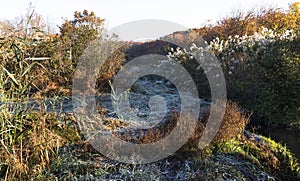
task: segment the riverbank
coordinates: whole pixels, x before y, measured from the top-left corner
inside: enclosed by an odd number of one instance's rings
[[[145,164],[127,164],[108,159],[92,148],[88,143],[78,144],[73,144],[60,148],[59,153],[60,159],[52,163],[51,169],[46,172],[53,178],[58,179],[86,180],[87,179],[96,180],[94,179],[131,180],[227,180],[225,179],[236,180],[300,180],[300,173],[293,171],[288,167],[289,162],[294,160],[282,161],[284,154],[290,155],[289,151],[282,152],[282,146],[264,137],[255,135],[247,132],[247,136],[243,136],[239,138],[229,140],[225,142],[215,142],[203,150],[193,151],[193,156],[183,159],[182,152],[179,151],[165,159],[156,162]]]
[[[273,139],[277,142],[281,143],[282,145],[286,145],[295,155],[298,159],[299,161],[300,159],[300,130],[299,128],[291,127],[268,127],[270,128],[258,129],[256,131],[257,133]]]
[[[21,143],[32,146],[30,148],[36,149],[35,145],[51,140],[51,148],[46,148],[54,151],[50,153],[44,152],[50,157],[41,157],[42,161],[41,163],[48,164],[48,168],[43,169],[36,175],[29,171],[27,176],[31,178],[84,180],[89,179],[137,179],[190,180],[209,179],[214,180],[219,179],[223,180],[230,179],[243,180],[241,179],[256,180],[300,180],[299,164],[293,154],[288,148],[268,138],[246,131],[244,131],[242,135],[238,134],[245,125],[237,125],[242,121],[241,118],[247,118],[237,109],[229,109],[224,117],[226,123],[221,127],[216,140],[203,150],[197,150],[197,138],[194,143],[189,142],[180,149],[180,150],[164,160],[144,165],[139,165],[125,164],[108,159],[92,147],[82,136],[75,118],[72,113],[73,107],[71,98],[63,98],[55,100],[58,102],[48,100],[43,103],[52,105],[45,106],[53,109],[36,109],[31,112],[27,112],[23,110],[17,110],[12,114],[6,113],[7,117],[11,117],[14,121],[22,118],[27,130],[23,131],[21,126],[19,134],[24,139]],[[111,109],[111,100],[108,95],[100,97],[93,97],[100,102],[98,105],[106,106]],[[121,123],[113,122],[108,118],[106,126],[118,127]],[[0,172],[4,173],[9,166],[5,163],[1,163]],[[137,105],[140,101],[145,102],[145,99],[137,99]],[[38,155],[33,156],[31,160],[37,159]],[[169,97],[168,100],[172,100],[175,98]],[[177,104],[172,104],[175,108]]]

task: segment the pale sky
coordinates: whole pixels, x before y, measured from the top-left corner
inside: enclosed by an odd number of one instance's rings
[[[89,11],[94,11],[97,16],[105,19],[105,26],[109,29],[126,22],[143,19],[159,19],[171,21],[178,23],[188,28],[197,28],[203,26],[207,20],[212,20],[212,22],[224,17],[234,10],[237,9],[248,10],[262,6],[267,7],[272,6],[287,9],[289,4],[298,0],[208,0],[202,1],[198,0],[148,0],[150,1],[142,0],[7,0],[3,0],[0,7],[0,20],[8,19],[12,20],[16,17],[26,14],[26,10],[31,2],[35,8],[37,13],[41,14],[44,19],[46,19],[54,25],[61,25],[63,21],[62,18],[72,19],[75,10],[80,11],[86,9]]]

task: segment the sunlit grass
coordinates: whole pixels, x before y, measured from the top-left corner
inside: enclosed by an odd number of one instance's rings
[[[9,180],[38,180],[88,178],[92,179],[96,177],[103,179],[123,178],[141,180],[157,180],[166,178],[179,179],[205,179],[215,179],[234,178],[238,180],[244,179],[243,174],[237,170],[234,165],[220,165],[219,160],[230,158],[243,162],[251,163],[251,167],[260,169],[257,173],[264,171],[281,178],[294,179],[300,179],[300,167],[299,162],[287,147],[268,138],[262,136],[246,138],[243,131],[250,118],[235,102],[228,102],[225,115],[220,128],[212,143],[203,150],[198,150],[198,143],[205,126],[205,118],[199,121],[194,133],[188,142],[170,157],[160,161],[146,165],[122,164],[110,160],[93,149],[88,142],[83,140],[75,118],[72,114],[65,113],[61,105],[61,110],[55,110],[54,104],[52,111],[47,111],[47,105],[43,100],[50,97],[52,102],[57,102],[63,96],[70,96],[71,84],[75,67],[76,61],[72,55],[72,48],[65,44],[64,39],[70,37],[52,36],[55,38],[37,41],[26,34],[21,35],[13,31],[11,35],[0,39],[0,134],[0,179]],[[104,63],[97,78],[96,89],[107,91],[112,91],[112,102],[117,108],[121,100],[116,98],[108,80],[112,79],[117,70],[121,69],[125,55],[123,47],[114,52]],[[144,144],[154,142],[162,138],[171,131],[180,115],[173,113],[161,130],[153,129],[147,132],[142,139],[129,135],[114,135],[121,139],[139,144]],[[100,112],[100,121],[108,131],[126,127],[129,122],[125,122],[122,117],[116,118],[106,117]],[[229,47],[224,58],[231,61],[233,57],[237,51]],[[228,42],[232,47],[236,47],[234,37],[224,41],[212,42],[216,45]],[[240,51],[252,51],[251,46],[239,47]],[[73,33],[77,31],[85,35],[78,25],[70,35],[77,37]],[[33,98],[37,104],[38,110],[29,103]],[[118,43],[111,41],[112,45],[117,47]],[[164,146],[169,146],[173,143],[166,142]],[[186,122],[193,118],[186,116]],[[210,115],[207,110],[204,117]],[[37,57],[41,55],[47,55],[44,57]],[[249,55],[244,56],[245,60]],[[191,65],[191,70],[195,67]]]

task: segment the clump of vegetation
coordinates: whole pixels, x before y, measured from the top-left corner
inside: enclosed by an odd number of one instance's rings
[[[244,136],[224,142],[215,142],[210,145],[209,149],[208,149],[210,153],[229,153],[238,154],[242,157],[249,160],[253,163],[257,165],[262,167],[270,173],[284,179],[291,180],[296,179],[300,179],[300,166],[298,160],[290,150],[288,150],[286,146],[283,146],[279,143],[277,143],[269,138],[262,136],[252,135],[252,137],[250,133],[246,133],[251,137],[247,138]]]
[[[68,126],[61,123],[56,114],[30,111],[19,110],[14,110],[14,113],[9,112],[5,109],[1,111],[1,120],[2,124],[0,132],[1,134],[1,146],[0,150],[2,154],[0,155],[1,171],[1,177],[8,180],[17,179],[23,180],[26,179],[44,177],[44,171],[49,168],[53,160],[58,159],[58,151],[61,146],[67,143],[80,140],[80,137],[77,131],[77,128]]]
[[[66,20],[60,28],[60,34],[50,34],[46,32],[47,27],[41,21],[41,17],[33,11],[29,12],[25,20],[19,27],[5,22],[5,33],[0,39],[0,102],[0,178],[5,180],[85,179],[188,179],[257,179],[261,176],[265,179],[275,179],[270,175],[289,180],[300,179],[300,166],[298,161],[286,147],[267,138],[246,132],[245,127],[250,119],[248,112],[240,108],[238,104],[247,109],[259,122],[283,125],[300,124],[300,98],[298,94],[300,79],[299,3],[293,3],[287,13],[277,9],[264,10],[260,14],[251,12],[247,14],[238,12],[233,16],[221,20],[218,25],[188,32],[186,43],[190,45],[190,50],[183,50],[161,40],[153,43],[149,42],[141,45],[130,43],[118,42],[116,37],[106,37],[103,20],[90,11],[74,12],[74,20]],[[145,165],[120,164],[106,158],[93,150],[89,144],[83,141],[75,119],[72,114],[62,112],[48,112],[46,106],[42,100],[47,97],[69,96],[75,70],[85,49],[90,47],[90,42],[102,44],[106,39],[114,49],[106,60],[101,59],[103,64],[97,75],[95,91],[110,91],[109,82],[125,61],[140,55],[135,53],[153,53],[166,54],[170,50],[168,57],[180,62],[191,74],[203,96],[209,96],[209,92],[207,79],[195,60],[195,56],[213,51],[219,59],[225,73],[229,96],[231,100],[227,104],[224,117],[218,132],[210,145],[199,151],[199,141],[206,126],[207,118],[211,112],[207,110],[200,119],[193,135],[187,143],[173,155],[163,160]],[[136,131],[123,135],[112,133],[121,139],[138,144],[155,142],[166,136],[174,127],[179,115],[175,111],[167,119],[165,123],[147,131],[141,130],[139,136],[135,136]],[[112,130],[125,125],[120,118],[109,118],[100,113],[105,128]],[[209,42],[206,49],[192,43],[201,35]],[[29,102],[34,98],[39,103],[38,109]],[[125,53],[129,46],[137,51]],[[146,47],[146,52],[139,51]],[[84,85],[90,82],[81,81]],[[210,110],[215,113],[221,110]],[[167,147],[173,143],[165,143]],[[245,172],[250,168],[250,174]],[[186,116],[186,120],[192,119]]]
[[[243,134],[243,130],[244,131],[246,126],[249,122],[250,120],[250,116],[246,114],[245,110],[243,110],[239,107],[237,103],[229,101],[226,105],[225,113],[220,127],[218,132],[215,137],[213,141],[224,141],[232,139],[237,137]]]
[[[300,87],[300,36],[299,32],[296,32],[296,37],[293,41],[288,40],[276,41],[267,46],[265,50],[261,52],[261,58],[260,62],[255,62],[253,66],[254,69],[260,69],[261,71],[254,77],[264,77],[260,79],[264,82],[263,86],[261,83],[261,88],[258,92],[258,103],[253,105],[256,112],[260,113],[267,118],[272,122],[280,124],[299,123],[300,119],[300,96],[298,91]]]
[[[44,66],[38,62],[33,62],[25,58],[26,54],[28,39],[24,38],[16,42],[9,39],[2,42],[2,55],[0,81],[1,101],[0,122],[1,126],[0,131],[0,150],[1,154],[0,159],[0,177],[7,180],[20,179],[20,180],[34,178],[45,177],[43,173],[45,169],[49,168],[52,160],[57,158],[57,152],[60,146],[70,141],[75,141],[78,136],[77,127],[69,127],[58,120],[59,118],[58,113],[48,113],[42,107],[45,105],[40,104],[40,111],[34,111],[29,102],[30,92],[35,86],[34,80],[40,75],[33,71],[38,69],[47,72]]]
[[[5,32],[1,41],[1,55],[7,64],[7,66],[18,66],[17,61],[21,61],[31,66],[36,65],[27,72],[27,76],[35,77],[30,83],[29,88],[31,96],[36,98],[40,98],[58,96],[71,96],[71,87],[76,67],[83,52],[92,42],[96,41],[114,42],[118,42],[117,37],[108,37],[106,31],[103,27],[103,19],[98,17],[92,12],[85,10],[82,12],[74,12],[74,20],[67,20],[61,25],[59,34],[49,34],[45,31],[43,26],[35,21],[41,21],[41,17],[33,11],[27,15],[26,20],[29,24],[21,28],[11,26],[4,28],[3,32]],[[108,82],[112,77],[121,67],[125,60],[125,48],[124,43],[118,43],[119,47],[116,47],[109,58],[102,65],[101,69],[96,77],[97,79],[97,88],[107,90]],[[38,20],[31,19],[36,16],[39,17]],[[14,57],[15,53],[18,56]],[[36,66],[37,63],[40,67]]]
[[[253,33],[248,33],[246,30],[239,33],[232,33],[225,28],[231,27],[230,30],[235,30],[239,31],[239,28],[232,28],[236,26],[219,25],[225,30],[222,34],[217,36],[208,42],[208,47],[204,49],[203,46],[192,44],[189,51],[181,48],[171,51],[169,57],[182,62],[182,64],[188,64],[192,68],[195,63],[194,57],[201,58],[205,58],[205,52],[213,51],[218,58],[223,68],[227,81],[227,90],[229,98],[239,103],[250,112],[253,112],[253,116],[259,124],[288,125],[299,123],[300,107],[300,100],[298,92],[300,86],[299,81],[300,73],[299,68],[300,64],[299,59],[299,23],[299,3],[295,3],[290,6],[290,10],[286,13],[279,10],[270,10],[257,17],[251,16],[251,22],[262,21],[263,23],[256,25],[258,26]],[[228,21],[235,25],[244,25],[246,20],[239,18],[227,18],[226,22]],[[269,16],[273,18],[280,18],[273,22],[266,22]],[[195,72],[203,70],[193,70]]]
[[[271,124],[288,125],[292,123],[298,123],[299,119],[299,106],[300,98],[296,91],[300,88],[299,81],[299,77],[300,73],[299,68],[300,64],[299,59],[299,30],[288,30],[283,33],[276,33],[272,30],[264,29],[261,35],[257,34],[253,36],[237,36],[225,41],[217,39],[210,44],[218,54],[226,72],[227,79],[228,93],[230,98],[237,101],[248,110],[253,112],[257,122],[264,124]]]
[[[234,11],[228,16],[218,21],[217,25],[208,25],[201,28],[193,29],[196,33],[204,38],[208,42],[209,42],[216,38],[225,39],[231,36],[241,36],[246,35],[250,36],[260,32],[264,29],[263,28],[271,29],[277,32],[283,32],[287,30],[299,28],[299,6],[300,2],[295,2],[290,5],[289,11],[287,12],[279,8],[266,8],[264,7],[256,10],[252,10],[246,13],[239,11]]]
[[[243,135],[243,131],[245,130],[245,126],[249,123],[249,117],[237,104],[237,103],[232,102],[228,102],[226,105],[225,113],[222,121],[217,133],[212,140],[212,142],[226,142],[226,141],[234,139]],[[211,110],[207,109],[204,113],[203,117],[200,119],[195,129],[194,133],[188,142],[177,152],[177,156],[182,157],[200,155],[205,155],[206,150],[200,150],[199,147],[199,141],[202,135],[204,130],[206,127],[207,120],[209,116],[211,111],[212,111],[216,114],[220,114],[221,110]]]

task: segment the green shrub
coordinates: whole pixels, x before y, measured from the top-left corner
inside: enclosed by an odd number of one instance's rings
[[[265,82],[264,83],[259,94],[258,99],[257,105],[255,105],[257,110],[265,116],[272,122],[282,124],[300,121],[300,97],[299,93],[300,87],[300,39],[298,35],[298,38],[292,41],[276,41],[265,48],[267,49],[262,52],[260,63],[259,61],[256,67],[262,69],[261,81]]]
[[[291,123],[299,123],[300,115],[300,97],[299,93],[300,87],[300,47],[299,30],[295,34],[295,38],[291,39],[283,38],[283,35],[277,37],[266,45],[261,45],[254,51],[252,51],[252,57],[241,63],[240,70],[235,72],[235,75],[228,77],[229,96],[242,104],[242,106],[254,112],[254,117],[261,119],[263,124],[267,119],[268,123],[283,125],[288,125]]]

